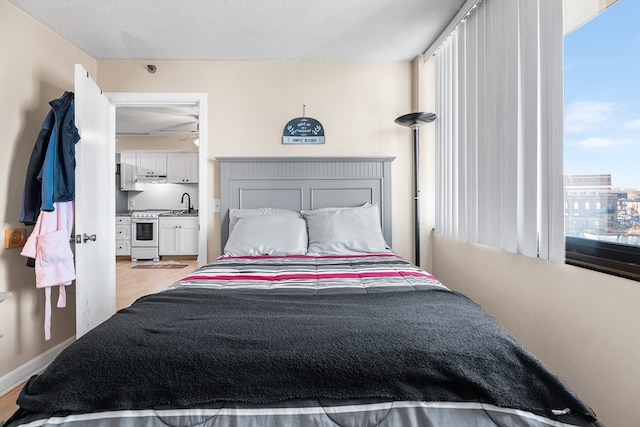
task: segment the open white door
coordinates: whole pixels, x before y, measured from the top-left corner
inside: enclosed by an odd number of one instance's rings
[[[115,173],[115,110],[108,99],[81,65],[75,64],[75,122],[81,137],[76,146],[76,199],[75,204],[76,216],[75,227],[76,243],[75,247],[76,265],[76,338],[78,338],[111,316],[116,310],[115,237],[115,223],[112,219],[115,208],[115,189],[113,184]]]

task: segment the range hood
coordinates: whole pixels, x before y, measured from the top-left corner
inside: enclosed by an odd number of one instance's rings
[[[166,175],[137,175],[136,178],[136,182],[141,183],[162,184],[163,184],[167,183],[167,179]]]

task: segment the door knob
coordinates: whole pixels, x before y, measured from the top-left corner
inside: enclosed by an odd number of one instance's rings
[[[83,243],[85,243],[89,240],[94,241],[96,241],[96,234],[88,235],[85,232],[83,235]]]

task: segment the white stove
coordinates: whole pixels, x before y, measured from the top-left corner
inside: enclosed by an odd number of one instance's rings
[[[131,215],[132,232],[131,233],[131,260],[135,262],[139,259],[151,259],[155,261],[159,261],[159,221],[158,219],[161,214],[170,212],[170,210],[150,210],[133,211]]]

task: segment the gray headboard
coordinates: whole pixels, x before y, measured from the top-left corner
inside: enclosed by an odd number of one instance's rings
[[[383,233],[388,245],[392,246],[391,195],[391,163],[396,157],[216,157],[220,165],[221,231],[222,250],[228,238],[229,208],[251,208],[268,207],[286,209],[296,211],[330,207],[357,206],[366,203],[378,203]]]

